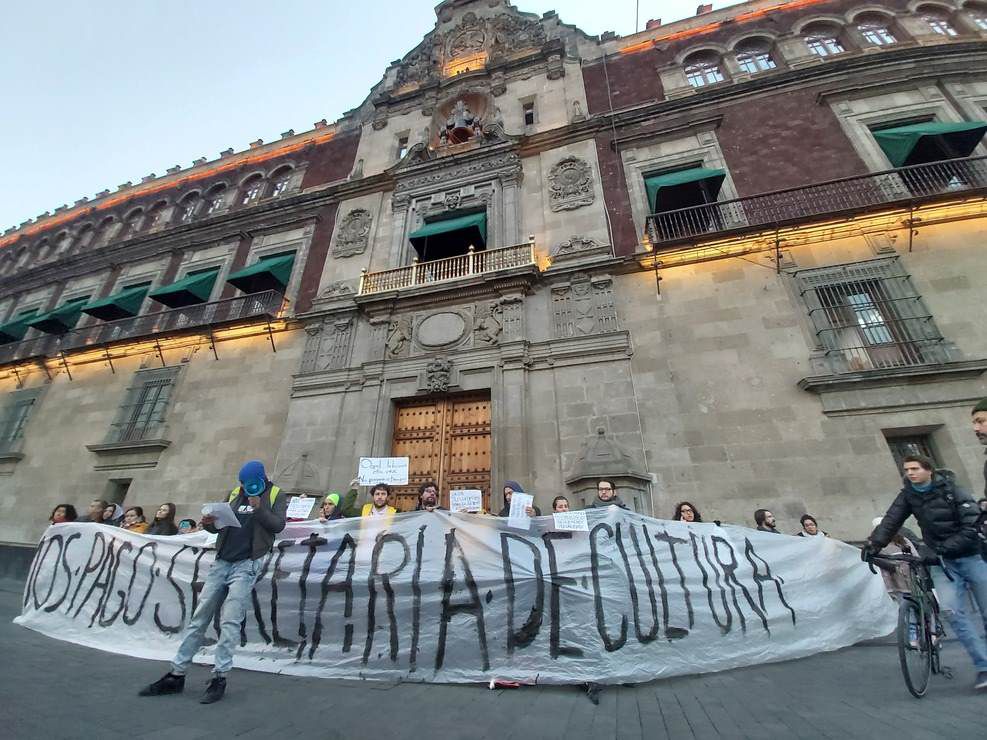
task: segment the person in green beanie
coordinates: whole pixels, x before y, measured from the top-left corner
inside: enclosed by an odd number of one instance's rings
[[[342,508],[339,506],[340,500],[340,493],[332,492],[327,494],[322,505],[322,509],[319,519],[321,523],[325,523],[343,518]]]
[[[987,454],[987,397],[978,402],[972,410],[972,419],[974,431],[981,444],[985,446],[985,454]],[[985,460],[984,469],[984,477],[985,481],[984,494],[987,498],[987,460]]]

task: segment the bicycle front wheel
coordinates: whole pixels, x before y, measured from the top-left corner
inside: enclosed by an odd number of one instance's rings
[[[911,694],[917,698],[924,696],[927,690],[931,671],[932,660],[930,635],[918,605],[909,599],[904,598],[900,601],[897,634],[899,660],[906,686]]]

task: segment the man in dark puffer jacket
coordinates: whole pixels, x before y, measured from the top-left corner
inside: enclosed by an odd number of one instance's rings
[[[943,565],[953,580],[947,578],[941,567],[930,568],[943,613],[972,659],[977,671],[975,689],[987,689],[987,641],[984,634],[987,617],[972,619],[968,612],[967,589],[973,595],[982,615],[987,615],[987,565],[981,557],[977,529],[979,510],[972,497],[955,485],[952,474],[945,471],[934,471],[931,460],[922,456],[905,456],[903,463],[905,484],[880,523],[871,534],[864,549],[864,557],[876,555],[885,547],[910,515],[914,515],[920,526],[925,544],[941,557]]]

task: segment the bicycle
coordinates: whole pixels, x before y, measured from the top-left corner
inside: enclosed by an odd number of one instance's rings
[[[900,596],[897,630],[897,645],[900,665],[906,686],[914,697],[921,698],[926,694],[931,674],[941,674],[948,679],[952,678],[952,670],[941,665],[941,646],[946,634],[942,623],[938,601],[934,592],[932,576],[923,558],[903,553],[899,555],[875,555],[868,558],[868,566],[876,573],[873,563],[877,561],[887,562],[893,567],[903,563],[908,565],[909,591]],[[953,580],[944,567],[944,572],[949,580]]]

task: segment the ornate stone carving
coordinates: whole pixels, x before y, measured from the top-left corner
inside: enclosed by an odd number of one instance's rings
[[[446,60],[477,53],[483,51],[486,44],[487,34],[484,21],[478,18],[474,12],[467,12],[463,17],[458,27],[451,31],[446,42]]]
[[[326,286],[319,297],[324,298],[334,298],[343,297],[354,294],[355,290],[345,281],[334,281]]]
[[[417,323],[415,334],[415,338],[418,345],[427,350],[449,347],[460,343],[468,333],[470,323],[468,314],[458,311],[445,310],[430,314]]]
[[[451,384],[452,374],[452,363],[448,358],[442,357],[437,357],[429,362],[425,370],[425,387],[431,393],[442,393],[447,392]]]
[[[525,337],[524,326],[524,300],[520,294],[504,296],[499,302],[500,310],[500,319],[503,329],[500,338],[500,342],[521,340]]]
[[[402,178],[395,186],[395,198],[402,193],[431,187],[437,184],[446,184],[453,181],[479,174],[487,174],[492,177],[510,172],[520,172],[520,158],[515,152],[508,152],[501,155],[474,160],[458,166],[426,173],[414,177]]]
[[[371,213],[364,209],[357,209],[348,213],[341,222],[332,251],[332,257],[343,258],[361,254],[367,249],[372,221]]]
[[[444,203],[447,209],[452,210],[458,209],[461,201],[461,193],[458,191],[453,191],[445,194]]]
[[[499,344],[503,332],[502,309],[499,303],[495,301],[477,305],[475,309],[474,334],[474,345],[479,346],[495,346]]]
[[[388,357],[397,357],[403,354],[407,350],[412,338],[412,328],[411,323],[408,317],[399,317],[391,322],[388,328],[386,343],[386,352]]]
[[[560,262],[603,258],[612,256],[612,251],[609,245],[599,243],[594,239],[574,235],[559,244],[551,252],[550,259],[553,265]]]
[[[550,171],[548,177],[549,183],[550,207],[554,212],[576,209],[593,203],[595,197],[592,170],[588,163],[575,157],[568,157],[558,162]]]
[[[354,321],[352,314],[327,319],[321,323],[310,324],[305,327],[306,339],[301,365],[301,373],[309,372],[340,369],[348,366],[353,335]]]
[[[563,62],[560,54],[551,54],[547,60],[547,78],[550,80],[556,80],[562,78],[565,72]]]
[[[592,279],[586,273],[576,273],[569,284],[557,286],[552,289],[552,299],[555,336],[560,338],[582,336],[619,330],[612,290],[612,282],[609,277]]]

